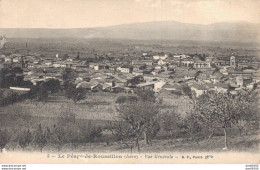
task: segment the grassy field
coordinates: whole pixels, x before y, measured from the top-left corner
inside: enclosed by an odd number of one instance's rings
[[[140,141],[141,153],[154,153],[189,152],[223,152],[224,144],[224,136],[215,136],[208,140],[203,140],[196,142],[193,140],[185,138],[167,139],[157,139],[153,140],[151,145],[145,145],[143,141]],[[77,148],[75,149],[72,144],[65,144],[59,151],[56,146],[52,144],[49,144],[43,148],[43,152],[69,152],[73,150],[75,152],[94,152],[98,153],[103,152],[101,153],[117,152],[122,153],[131,151],[129,147],[119,142],[103,142],[101,141],[93,143],[85,143],[79,144]],[[246,135],[238,136],[229,136],[229,147],[228,151],[235,151],[239,152],[241,151],[246,152],[255,153],[259,152],[259,139],[260,141],[259,131],[251,132]],[[9,151],[23,151],[18,145],[13,143],[9,143],[6,147]],[[38,148],[31,143],[24,151],[37,151]],[[133,148],[132,152],[138,152],[136,148]],[[105,135],[103,138],[107,138]]]
[[[61,112],[70,111],[76,114],[76,118],[79,119],[110,120],[114,119],[115,115],[115,106],[114,102],[119,94],[115,94],[111,93],[110,94],[102,93],[94,93],[88,95],[87,99],[76,104],[71,101],[61,97],[57,100],[53,101],[53,99],[48,100],[44,102],[33,101],[29,100],[21,102],[15,103],[16,104],[6,106],[1,108],[1,114],[6,114],[15,112],[19,112],[30,115],[34,117],[59,117]]]
[[[100,120],[104,121],[109,120],[113,120],[117,117],[116,106],[117,105],[115,102],[118,97],[124,95],[128,94],[118,93],[120,94],[113,93],[99,92],[97,93],[91,93],[87,94],[87,98],[86,99],[75,104],[70,100],[67,99],[63,96],[50,96],[45,102],[41,102],[34,100],[28,100],[20,102],[0,108],[0,114],[6,114],[19,113],[32,116],[36,120],[40,120],[41,117],[45,119],[50,118],[55,118],[59,117],[61,113],[68,111],[76,114],[76,119],[95,120]],[[173,96],[169,96],[163,99],[163,103],[165,106],[165,110],[176,110],[180,114],[184,114],[190,111],[192,107],[191,101],[186,98],[181,97],[177,98]],[[167,101],[171,101],[170,103]]]
[[[103,93],[89,93],[87,99],[76,104],[62,96],[50,96],[46,102],[42,102],[31,100],[20,102],[0,108],[0,128],[15,129],[18,131],[29,129],[33,131],[41,124],[44,128],[49,127],[51,128],[58,123],[60,114],[67,111],[75,113],[77,123],[86,125],[91,124],[95,126],[102,127],[106,129],[111,121],[114,120],[117,114],[115,109],[117,96],[118,97],[126,94]],[[218,132],[210,140],[203,139],[197,142],[189,138],[179,135],[176,137],[171,137],[162,128],[155,139],[153,140],[152,145],[145,145],[141,140],[141,152],[179,152],[194,151],[192,152],[201,151],[213,151],[220,152],[224,146],[224,139],[222,130]],[[63,152],[71,151],[71,149],[77,151],[114,152],[129,152],[131,149],[122,143],[115,142],[111,133],[107,130],[103,130],[102,135],[96,142],[90,143],[83,143],[78,145],[77,149],[73,148],[72,144],[68,143],[63,146],[61,150]],[[259,131],[252,131],[239,137],[239,132],[232,129],[229,133],[229,138],[228,142],[230,146],[230,150],[239,151],[259,151]],[[168,101],[164,100],[166,108],[167,109],[171,110],[169,101],[174,101],[173,104],[177,106],[179,112],[184,112],[183,106],[188,104],[190,100],[183,98],[172,98]],[[9,150],[22,150],[17,144],[12,143],[8,143],[6,147]],[[51,143],[43,148],[43,151],[57,151],[57,147]],[[15,120],[12,115],[16,113],[24,117],[21,119]],[[37,150],[36,146],[30,144],[25,150]]]

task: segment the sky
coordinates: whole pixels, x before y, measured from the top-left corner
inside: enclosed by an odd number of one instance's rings
[[[215,22],[244,21],[254,23],[260,23],[260,0],[0,0],[0,28],[75,28],[98,27],[116,25],[154,21],[172,20],[187,23],[204,24],[217,23]]]

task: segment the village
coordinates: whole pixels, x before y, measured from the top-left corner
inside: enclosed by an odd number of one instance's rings
[[[208,149],[212,148],[212,140],[208,141],[207,138],[218,138],[218,144],[216,150],[223,150],[223,139],[217,135],[227,137],[224,132],[227,128],[229,136],[243,134],[246,139],[248,130],[254,136],[258,127],[257,112],[258,106],[252,106],[258,102],[256,95],[259,90],[260,75],[259,70],[260,63],[255,49],[245,55],[247,49],[234,48],[202,47],[202,53],[194,52],[186,47],[176,46],[170,50],[170,46],[166,47],[159,45],[146,45],[134,42],[130,45],[126,42],[119,45],[118,42],[107,44],[105,40],[86,42],[81,44],[76,42],[61,44],[61,40],[54,43],[46,39],[46,43],[31,39],[30,46],[25,41],[17,43],[9,43],[1,49],[0,58],[0,69],[1,73],[0,86],[0,124],[15,135],[6,147],[9,151],[24,148],[30,149],[35,141],[27,143],[17,143],[16,138],[22,141],[23,135],[30,139],[30,134],[36,135],[39,130],[42,134],[51,133],[47,141],[41,146],[48,150],[52,147],[48,144],[53,144],[58,151],[73,146],[73,150],[79,146],[91,151],[93,149],[86,145],[91,144],[100,149],[123,150],[136,148],[139,153],[140,147],[134,141],[138,138],[141,147],[148,150],[156,148],[148,145],[152,140],[156,142],[157,148],[165,148],[163,143],[172,140],[181,141],[178,145],[172,144],[165,144],[169,147],[174,146],[176,150],[190,150],[184,146],[183,142],[187,144],[191,141],[202,142],[206,141]],[[135,131],[138,122],[149,120],[149,132],[143,134],[142,130]],[[216,113],[222,113],[222,108],[226,109],[224,113],[228,117],[217,117]],[[173,52],[180,47],[187,53]],[[135,121],[128,121],[133,115],[137,116]],[[204,113],[208,113],[210,117],[204,117]],[[252,149],[258,144],[253,142]],[[16,127],[23,127],[16,132]],[[245,145],[238,145],[243,149]],[[62,138],[56,137],[62,134]],[[196,49],[201,47],[190,47]],[[228,123],[222,125],[223,121]],[[46,131],[41,131],[43,127]],[[210,51],[214,53],[205,52]]]
[[[233,55],[225,57],[213,57],[209,56],[204,58],[195,55],[191,56],[183,54],[150,54],[144,51],[140,56],[134,57],[128,57],[128,61],[122,61],[119,59],[110,60],[106,59],[95,62],[90,62],[85,60],[81,60],[80,53],[75,56],[60,57],[58,53],[52,57],[45,57],[40,54],[30,55],[12,54],[9,56],[2,55],[0,58],[1,62],[1,68],[13,68],[18,67],[22,69],[23,73],[17,73],[15,77],[23,77],[24,81],[28,81],[35,85],[40,82],[46,81],[50,79],[57,79],[64,84],[62,74],[66,69],[72,70],[75,74],[73,81],[77,88],[83,88],[90,91],[120,92],[131,93],[137,88],[146,89],[150,89],[159,94],[164,95],[168,93],[183,94],[183,87],[189,87],[195,96],[197,97],[208,91],[215,91],[221,93],[228,93],[235,94],[239,91],[244,91],[252,89],[259,81],[259,62],[255,62],[252,57],[237,57]],[[17,90],[23,90],[22,87],[17,86]]]
[[[64,164],[67,169],[77,164],[130,164],[149,164],[158,169],[160,164],[192,165],[186,168],[196,169],[195,165],[210,164],[223,164],[241,164],[244,169],[258,169],[260,145],[260,48],[260,0],[239,1],[201,0],[127,0],[121,1],[93,0],[47,0],[0,0],[0,163],[5,168],[30,168],[29,164]]]

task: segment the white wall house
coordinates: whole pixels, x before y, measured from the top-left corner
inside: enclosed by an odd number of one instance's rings
[[[127,67],[121,67],[121,70],[120,71],[124,73],[130,73],[130,69]]]
[[[167,58],[169,56],[165,54],[165,55],[162,56],[158,55],[153,56],[153,59],[156,60],[162,59],[163,60]]]

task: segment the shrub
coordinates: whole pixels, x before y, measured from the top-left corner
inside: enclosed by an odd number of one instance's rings
[[[5,129],[6,130],[1,130],[0,128],[0,153],[2,150],[9,141],[10,139],[10,137],[7,130]]]
[[[114,103],[122,104],[128,101],[131,102],[137,102],[138,101],[138,97],[134,96],[119,96],[116,100],[116,102]]]
[[[63,129],[65,128],[59,125],[57,125],[59,126],[55,125],[54,124],[53,129],[50,134],[50,140],[52,144],[53,142],[59,151],[60,151],[62,147],[66,142],[66,129]]]
[[[28,146],[32,141],[32,135],[29,129],[27,131],[23,131],[23,132],[19,134],[18,139],[18,143],[23,150],[24,150],[24,148]]]

